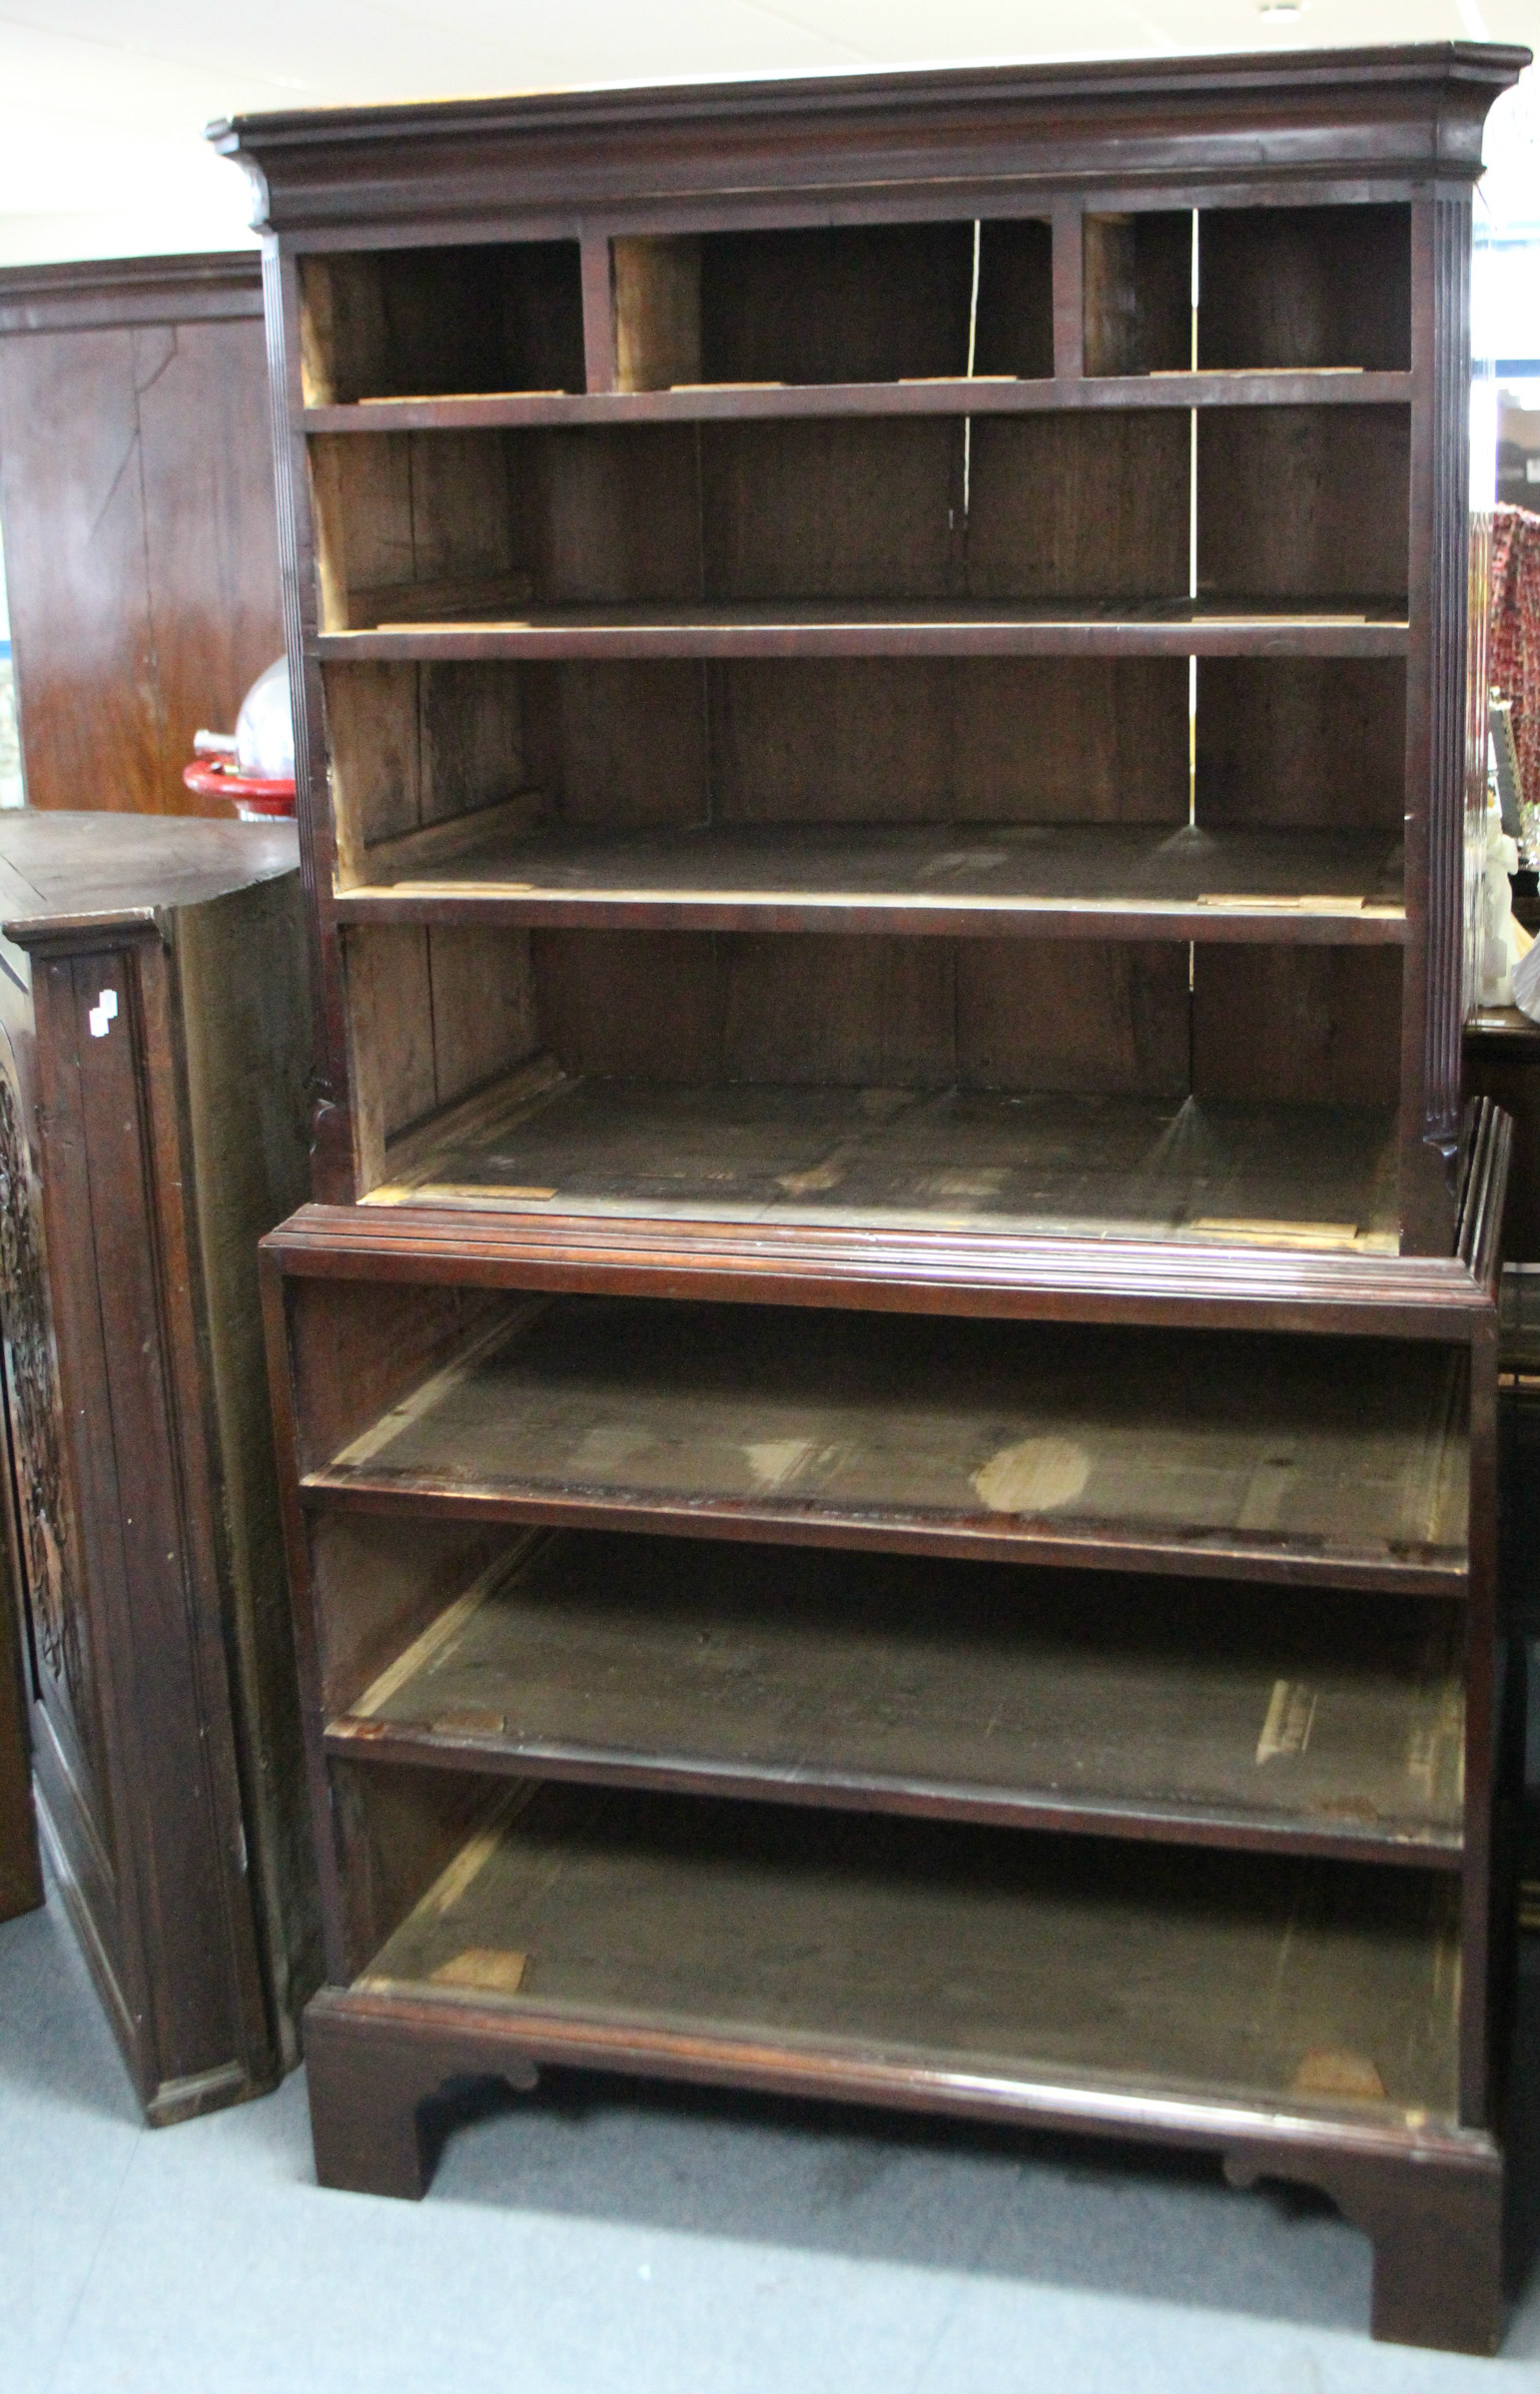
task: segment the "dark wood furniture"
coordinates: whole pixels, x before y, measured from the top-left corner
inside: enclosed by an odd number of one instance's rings
[[[1514,1774],[1516,1912],[1518,1928],[1531,1933],[1540,1928],[1540,1792],[1529,1757],[1533,1742],[1534,1707],[1540,1687],[1540,1260],[1504,1264],[1500,1300],[1499,1401],[1499,1596],[1511,1650],[1511,1667],[1526,1724],[1524,1767]]]
[[[1499,1398],[1502,1595],[1510,1629],[1518,1638],[1540,1639],[1540,1262],[1506,1263],[1502,1275]]]
[[[296,2056],[297,2011],[316,1981],[316,1921],[272,1446],[264,1399],[256,1243],[305,1187],[309,1022],[294,828],[29,811],[0,818],[0,1298],[11,1510],[20,1564],[38,1813],[46,1852],[149,2120],[161,2124],[264,2090]]]
[[[44,1899],[30,1781],[30,1757],[19,1639],[20,1624],[12,1553],[8,1539],[0,1543],[0,1923],[39,1908]]]
[[[32,808],[182,814],[223,810],[191,796],[181,780],[197,728],[232,729],[245,690],[284,648],[259,257],[236,253],[0,269],[0,503],[27,799]]]
[[[1467,1095],[1491,1099],[1513,1122],[1513,1154],[1503,1235],[1503,1251],[1506,1262],[1540,1262],[1540,1027],[1515,1007],[1482,1007],[1468,1020],[1464,1043]]]
[[[271,1338],[329,1954],[305,2036],[322,2181],[420,2193],[443,2081],[565,2061],[1170,2139],[1327,2188],[1376,2240],[1376,2332],[1488,2350],[1500,2329],[1490,1911],[1494,1728],[1495,1286],[1508,1131],[1489,1106],[1460,1117],[1463,812],[1485,798],[1466,732],[1466,258],[1482,116],[1524,54],[1456,48],[840,80],[242,120],[217,138],[257,172],[270,226],[270,323],[321,1025],[316,1200],[266,1242]]]

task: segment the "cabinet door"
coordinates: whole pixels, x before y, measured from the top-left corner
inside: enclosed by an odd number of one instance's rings
[[[156,932],[108,949],[39,953],[34,975],[41,1147],[70,1512],[63,1551],[76,1556],[79,1600],[56,1621],[33,1609],[58,1658],[41,1657],[45,1720],[88,1710],[103,1734],[70,1788],[72,1829],[82,1850],[97,1842],[111,1857],[114,1887],[83,1890],[75,1911],[90,1960],[115,1947],[115,2024],[148,2114],[161,2123],[256,2090],[276,2074],[257,1958],[232,1732],[193,1237],[187,1211],[190,1171],[182,1130],[175,969]]]
[[[40,1792],[53,1826],[61,1878],[84,1887],[94,1910],[111,1919],[113,1894],[109,1847],[96,1828],[102,1782],[98,1706],[89,1675],[78,1572],[78,1546],[70,1516],[35,1142],[33,1016],[26,960],[7,943],[0,943],[0,1339],[9,1470],[4,1474],[8,1517],[0,1548],[5,1584],[0,1590],[0,1918],[28,1909],[42,1901],[28,1773],[23,1686],[34,1700],[34,1736]]]

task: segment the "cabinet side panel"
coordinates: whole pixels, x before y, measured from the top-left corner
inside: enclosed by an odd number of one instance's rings
[[[298,2012],[322,1975],[314,1867],[264,1356],[257,1262],[257,1239],[305,1200],[308,1184],[308,997],[298,876],[290,874],[181,915],[178,931],[198,1242],[219,1453],[220,1516],[237,1698],[236,1731],[252,1875],[259,1895],[264,1956],[285,2062],[298,2059]]]
[[[305,403],[312,405],[348,402],[385,388],[387,334],[380,262],[368,255],[308,256],[300,263],[301,327]]]
[[[508,1801],[501,1787],[469,1775],[370,1767],[360,1771],[335,1761],[331,1766],[333,1812],[343,1864],[345,1968],[350,1978],[359,1975],[451,1863],[463,1858],[468,1836]]]
[[[366,1190],[379,1183],[387,1142],[399,1132],[528,1057],[538,1042],[528,934],[499,927],[402,925],[357,927],[346,935],[352,1057],[359,1136],[361,1186]]]
[[[280,564],[296,749],[297,807],[310,953],[315,1103],[313,1111],[312,1194],[325,1200],[352,1201],[360,1182],[350,1101],[350,1056],[342,953],[331,905],[339,848],[333,823],[321,669],[308,651],[308,637],[317,631],[319,593],[312,488],[304,438],[300,285],[297,269],[271,234],[264,239],[263,269]]]
[[[415,831],[421,820],[418,668],[414,665],[360,660],[328,671],[325,680],[327,721],[331,747],[331,790],[336,819],[339,874],[346,885],[367,879],[367,850],[373,843]]]
[[[321,1698],[329,1716],[350,1711],[384,1670],[509,1550],[501,1529],[350,1515],[314,1513],[307,1522],[309,1579],[314,1594]]]
[[[325,608],[325,629],[345,629],[360,611],[358,603],[368,592],[401,590],[416,580],[409,435],[389,432],[364,443],[328,435],[311,441],[310,471]]]
[[[1504,1919],[1510,1883],[1503,1872],[1494,1920],[1494,1808],[1498,1746],[1497,1702],[1499,1688],[1497,1598],[1498,1439],[1497,1434],[1498,1330],[1495,1317],[1484,1324],[1471,1344],[1468,1392],[1470,1456],[1470,1594],[1467,1607],[1464,1858],[1461,1925],[1462,1979],[1460,1994],[1460,2104],[1462,2120],[1473,2126],[1487,2123],[1492,2090],[1494,2037],[1502,1988],[1513,1963]],[[1518,1658],[1524,1649],[1513,1641],[1509,1650]]]
[[[321,1467],[414,1386],[447,1363],[479,1325],[493,1300],[477,1291],[446,1286],[391,1286],[386,1292],[377,1283],[296,1278],[285,1283],[286,1320],[298,1469],[303,1473]]]
[[[71,959],[70,1018],[56,1028],[74,1043],[94,1304],[76,1310],[75,1399],[91,1417],[93,1447],[111,1456],[82,1509],[94,1564],[101,1564],[103,1637],[111,1649],[121,1791],[120,1856],[133,1846],[135,1886],[125,1889],[125,1936],[138,1944],[147,2035],[146,2099],[153,2112],[182,2104],[186,2087],[217,2082],[229,2097],[271,2079],[274,2059],[258,1976],[249,1884],[241,1868],[242,1837],[217,1560],[212,1544],[208,1399],[195,1339],[185,1197],[191,1167],[178,1130],[165,951],[148,941],[128,953],[94,953]],[[100,1034],[87,1028],[105,990],[117,1001]]]
[[[405,924],[355,929],[345,935],[347,1013],[360,1188],[370,1189],[382,1175],[385,1142],[398,1130],[431,1112],[434,1104],[433,1050],[427,931],[420,925]]]
[[[689,236],[671,239],[615,238],[611,246],[618,387],[624,392],[639,392],[701,381],[701,271],[699,238]]]
[[[428,931],[435,1105],[446,1106],[481,1083],[527,1058],[538,1042],[527,933],[496,928],[436,926]]]
[[[526,772],[518,677],[502,666],[473,663],[443,663],[419,675],[421,815],[426,825],[509,798],[525,787]]]
[[[1413,360],[1409,645],[1406,751],[1406,835],[1409,932],[1405,954],[1401,1210],[1404,1247],[1413,1252],[1447,1253],[1453,1235],[1460,1118],[1464,861],[1464,770],[1469,528],[1469,198],[1418,202],[1412,210]]]

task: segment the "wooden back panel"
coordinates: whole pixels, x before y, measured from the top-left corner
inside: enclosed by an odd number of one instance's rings
[[[996,1088],[1131,1094],[1179,1094],[1187,1088],[1187,958],[1181,944],[655,933],[539,932],[531,936],[542,1041],[570,1071],[659,1081]]]
[[[972,223],[876,225],[710,235],[701,244],[701,380],[723,382],[842,383],[954,375],[966,372],[973,258]]]
[[[1203,370],[1330,369],[1405,371],[1410,367],[1411,325],[1410,210],[1405,205],[1201,211],[1198,221],[1199,256],[1198,363]]]
[[[376,397],[528,390],[580,391],[585,388],[578,244],[568,241],[314,256],[306,261],[302,334],[306,396],[312,405]]]
[[[0,271],[0,498],[27,801],[37,808],[229,815],[229,806],[193,797],[181,781],[199,727],[232,730],[245,690],[285,649],[259,260],[246,254]]]
[[[1198,590],[1206,596],[1347,600],[1356,598],[1405,600],[1409,569],[1410,413],[1403,407],[1278,407],[1199,410],[1197,433]]]

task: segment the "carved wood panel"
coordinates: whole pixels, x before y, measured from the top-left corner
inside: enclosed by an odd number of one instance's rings
[[[39,1693],[73,1772],[99,1784],[98,1696],[94,1683],[78,1544],[70,1502],[57,1350],[50,1303],[44,1221],[36,1145],[31,998],[0,961],[0,1336],[29,1657]]]

